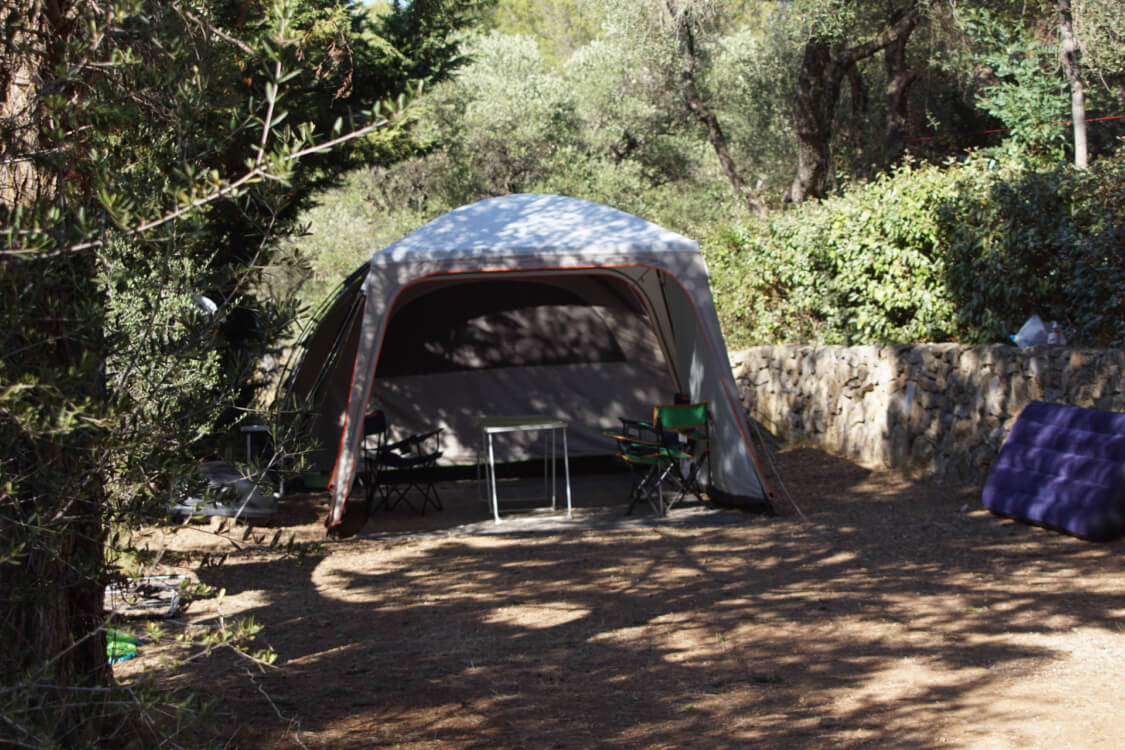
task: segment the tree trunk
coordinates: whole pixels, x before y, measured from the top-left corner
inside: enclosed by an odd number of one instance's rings
[[[729,152],[728,144],[717,117],[704,101],[697,88],[695,78],[696,56],[688,9],[677,5],[673,0],[666,0],[666,8],[675,28],[680,59],[679,82],[681,93],[688,108],[705,127],[708,141],[716,153],[723,171],[736,193],[754,215],[767,216],[767,208],[756,192],[747,185]]]
[[[905,142],[908,114],[908,93],[910,87],[918,77],[918,73],[909,69],[906,60],[906,47],[913,25],[887,47],[884,52],[884,65],[887,79],[886,88],[886,104],[887,108],[884,147],[884,165],[891,165],[899,159],[905,149]]]
[[[1085,169],[1088,164],[1088,155],[1084,91],[1080,70],[1079,50],[1073,30],[1073,24],[1070,0],[1058,0],[1058,7],[1061,39],[1062,43],[1062,62],[1070,85],[1074,141],[1074,161],[1076,168]]]
[[[786,202],[798,203],[812,197],[823,197],[826,191],[831,157],[830,149],[834,114],[843,78],[859,61],[873,55],[901,38],[907,38],[917,22],[917,12],[912,8],[868,43],[834,50],[826,39],[814,36],[807,40],[794,98],[794,131],[797,138],[798,163],[795,178],[785,196]]]
[[[102,310],[95,281],[98,269],[92,251],[55,256],[20,256],[0,259],[0,290],[6,310],[15,311],[5,340],[11,345],[2,357],[4,385],[23,384],[7,395],[0,416],[3,450],[0,487],[0,667],[12,685],[25,685],[19,713],[10,716],[3,733],[29,745],[80,746],[96,732],[104,694],[75,689],[110,686],[113,678],[106,660],[103,614],[105,571],[103,519],[104,493],[98,462],[98,423],[105,403],[102,376]],[[65,49],[85,6],[80,2],[30,2],[0,10],[0,22],[13,31],[0,51],[0,130],[6,135],[0,149],[0,213],[57,199],[58,174],[43,167],[39,154],[52,148],[41,95],[47,89],[58,95],[54,73],[65,65]]]
[[[830,143],[833,112],[839,96],[843,71],[833,59],[827,42],[820,38],[811,38],[806,44],[794,99],[793,118],[798,160],[796,176],[785,197],[786,202],[800,203],[811,197],[822,197],[825,193],[830,161]]]
[[[47,55],[47,42],[50,24],[40,3],[32,1],[27,8],[13,4],[0,11],[0,24],[13,31],[11,38],[0,48],[0,131],[6,136],[0,143],[0,206],[28,205],[39,197],[41,176],[32,162],[32,155],[36,154],[39,146],[37,82]]]

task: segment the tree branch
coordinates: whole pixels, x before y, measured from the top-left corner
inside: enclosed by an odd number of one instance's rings
[[[863,44],[843,50],[837,58],[837,63],[844,68],[855,64],[860,60],[867,58],[884,48],[888,46],[902,36],[910,33],[918,22],[918,16],[916,8],[912,6],[906,13],[893,24],[882,31],[871,40]]]
[[[685,6],[678,5],[674,0],[665,0],[665,6],[673,24],[680,56],[680,66],[679,79],[681,92],[687,107],[706,128],[707,137],[719,160],[722,168],[736,193],[745,203],[750,211],[757,216],[764,216],[768,213],[766,207],[754,190],[747,185],[729,152],[728,144],[719,122],[713,111],[707,106],[699,92],[695,82],[696,53],[688,10]]]
[[[218,29],[209,23],[195,15],[183,7],[182,3],[177,2],[172,6],[187,19],[206,32],[211,34],[236,47],[256,60],[260,55],[252,48],[240,40]]]
[[[256,166],[236,180],[210,193],[185,204],[158,218],[125,231],[114,234],[110,239],[119,239],[139,235],[189,214],[217,200],[235,192],[247,184],[259,178],[270,179],[269,170],[262,166]],[[382,118],[375,123],[326,142],[310,146],[287,155],[283,161],[290,162],[317,153],[325,152],[345,142],[363,137],[388,124],[389,120]],[[19,258],[29,257],[42,258],[57,257],[68,253],[82,251],[104,246],[110,240],[100,239],[89,242],[72,245],[47,252],[37,248],[12,249],[0,251],[0,256]]]

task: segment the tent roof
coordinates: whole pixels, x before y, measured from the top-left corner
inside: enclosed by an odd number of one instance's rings
[[[696,242],[635,216],[601,204],[563,196],[539,194],[514,194],[487,199],[458,208],[432,221],[372,257],[372,265],[390,265],[421,260],[472,257],[484,259],[556,252],[574,252],[586,256],[611,253],[699,251]]]

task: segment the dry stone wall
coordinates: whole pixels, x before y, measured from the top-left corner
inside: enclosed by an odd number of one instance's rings
[[[756,348],[733,353],[731,361],[748,414],[784,439],[806,441],[867,466],[896,469],[937,478],[950,484],[981,483],[1018,414],[1034,399],[1125,413],[1125,350],[1082,349],[1053,346],[1019,348],[1003,345],[974,346],[934,344],[848,347],[836,346],[789,345]]]

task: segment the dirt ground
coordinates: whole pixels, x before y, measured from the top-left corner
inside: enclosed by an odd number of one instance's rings
[[[471,483],[443,486],[444,513],[375,513],[353,538],[332,542],[300,561],[251,542],[272,539],[323,540],[324,494],[292,495],[271,527],[254,529],[238,549],[203,524],[166,539],[165,570],[187,572],[226,594],[194,602],[167,632],[250,616],[265,626],[257,641],[277,651],[279,668],[262,673],[227,649],[166,672],[160,659],[185,648],[163,639],[115,668],[124,684],[154,674],[159,685],[217,700],[214,735],[231,748],[861,748],[1121,748],[1125,739],[1125,542],[1094,544],[993,516],[980,508],[979,489],[954,490],[871,471],[808,449],[778,452],[777,517],[685,504],[660,521],[643,512],[624,517],[622,476],[574,476],[575,519],[530,518],[493,524]]]

